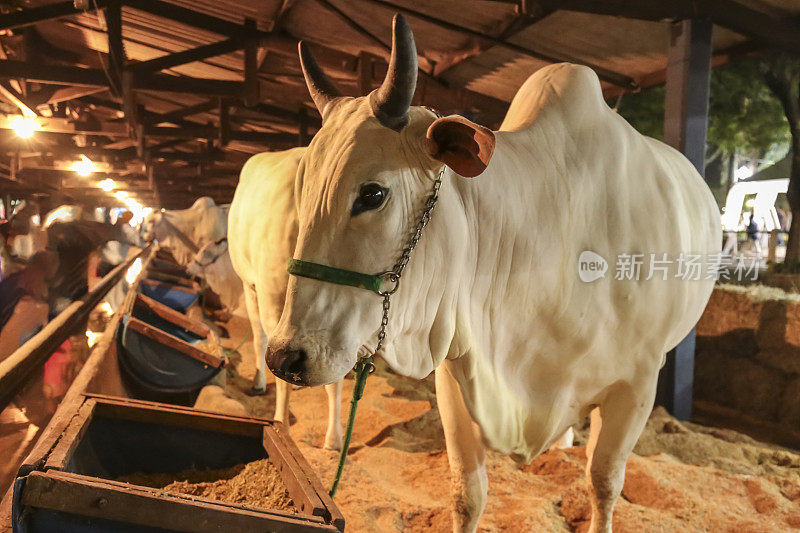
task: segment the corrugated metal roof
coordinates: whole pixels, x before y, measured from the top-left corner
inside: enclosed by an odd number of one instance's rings
[[[516,6],[509,2],[479,0],[263,0],[165,0],[169,3],[240,25],[249,17],[264,31],[271,31],[280,42],[261,52],[261,100],[291,113],[303,108],[314,114],[294,50],[298,38],[328,48],[330,74],[349,95],[359,92],[355,58],[363,52],[386,60],[391,39],[391,21],[395,8],[384,5],[387,1],[402,8],[420,12],[421,16],[405,13],[414,31],[423,71],[443,72],[437,81],[422,75],[416,100],[424,101],[437,87],[441,95],[443,85],[455,90],[442,106],[444,112],[481,111],[489,125],[500,123],[505,102],[509,102],[529,75],[550,63],[540,55],[591,64],[622,77],[657,83],[666,66],[670,21],[647,21],[558,10],[506,39],[509,44],[529,50],[531,54],[489,42],[469,32],[498,37],[520,21]],[[128,60],[143,61],[217,42],[226,36],[126,6],[122,10],[123,38]],[[40,35],[54,46],[75,53],[78,65],[108,68],[106,24],[102,14],[84,13],[38,25]],[[192,77],[240,81],[243,77],[244,53],[239,51],[168,69],[165,73]],[[232,111],[237,129],[297,133],[299,125],[290,118],[264,116],[252,111]],[[152,113],[162,113],[207,101],[206,97],[141,91],[137,101]],[[747,0],[740,3],[771,15],[800,15],[800,0]],[[715,26],[713,36],[714,51],[732,50],[748,40],[743,35]],[[191,122],[203,125],[218,121],[216,109],[186,117]],[[227,146],[227,151],[253,153],[268,147],[238,141]],[[432,17],[466,29],[446,28],[424,18]],[[603,88],[613,93],[622,90],[605,79]],[[31,6],[48,5],[51,0],[31,0]],[[105,93],[102,98],[113,101],[114,97]],[[373,78],[373,87],[381,81]],[[281,12],[278,28],[274,27]]]

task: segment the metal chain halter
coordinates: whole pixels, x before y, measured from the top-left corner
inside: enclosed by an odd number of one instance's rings
[[[427,197],[421,217],[411,238],[403,250],[400,257],[392,270],[379,275],[395,285],[389,290],[380,289],[377,293],[383,297],[383,315],[378,334],[378,341],[373,354],[377,354],[381,350],[386,334],[390,308],[390,297],[399,289],[400,278],[410,259],[411,254],[421,238],[422,232],[429,222],[433,211],[436,206],[444,172],[446,167],[443,166],[434,182],[431,194]]]
[[[367,376],[375,370],[374,357],[383,348],[390,311],[390,298],[398,290],[401,277],[410,259],[411,254],[417,245],[437,203],[444,172],[446,167],[442,166],[434,182],[431,193],[427,198],[420,218],[409,241],[404,248],[397,262],[391,270],[371,277],[378,278],[377,288],[370,289],[382,297],[382,315],[376,347],[373,353],[359,358],[354,369],[356,375],[348,420],[335,477],[329,493],[332,498],[335,494],[341,478],[351,440],[358,402],[363,396]],[[317,268],[310,277],[326,281],[366,288],[363,282],[366,275],[332,268],[336,281],[325,275]],[[394,284],[387,290],[382,287],[383,280]],[[292,271],[293,265],[298,265],[290,260],[289,271],[296,275],[306,275],[306,273],[298,274]]]

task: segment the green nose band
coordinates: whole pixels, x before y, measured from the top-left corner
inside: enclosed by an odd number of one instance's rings
[[[355,287],[368,290],[383,295],[381,288],[384,280],[397,281],[397,279],[393,277],[393,273],[386,273],[378,275],[366,274],[315,263],[294,259],[289,259],[287,263],[287,269],[288,273],[295,276],[308,278],[335,284]]]

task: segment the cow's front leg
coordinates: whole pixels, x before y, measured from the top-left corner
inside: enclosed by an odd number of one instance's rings
[[[450,466],[454,501],[453,514],[453,531],[458,532],[471,532],[476,530],[478,521],[485,507],[488,488],[488,482],[485,466],[485,452],[480,430],[469,415],[462,396],[460,386],[449,370],[450,362],[446,360],[436,369],[435,376],[437,401],[445,436],[448,459]]]
[[[267,336],[263,329],[261,322],[256,292],[254,288],[246,285],[244,287],[246,309],[251,327],[253,338],[254,361],[256,370],[253,386],[250,391],[250,395],[263,395],[266,391],[266,362]]]
[[[279,421],[288,426],[289,424],[289,399],[292,385],[285,381],[279,378],[275,378],[276,388],[276,402],[274,419]]]
[[[325,386],[325,388],[328,398],[328,424],[324,444],[324,448],[332,450],[340,450],[342,445],[343,436],[341,426],[341,403],[342,381]]]
[[[590,436],[587,446],[587,476],[590,488],[592,511],[589,533],[611,533],[613,509],[621,491],[624,481],[626,461],[643,429],[653,406],[656,380],[652,378],[652,383],[635,391],[627,385],[620,385],[609,391],[602,403],[592,411]]]
[[[574,432],[572,427],[570,427],[548,448],[551,450],[558,450],[570,448],[574,445]]]

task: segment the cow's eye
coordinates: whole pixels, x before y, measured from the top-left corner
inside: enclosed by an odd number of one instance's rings
[[[376,209],[383,204],[387,196],[389,190],[376,183],[366,183],[360,189],[359,194],[354,203],[351,210],[351,216],[355,216],[363,212]]]

